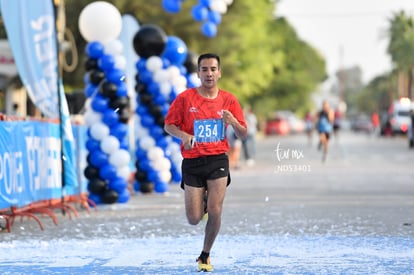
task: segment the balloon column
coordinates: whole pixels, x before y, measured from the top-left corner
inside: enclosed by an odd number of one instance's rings
[[[217,32],[217,27],[221,22],[221,16],[227,12],[228,6],[232,4],[234,0],[199,0],[198,3],[193,6],[191,12],[192,18],[196,21],[201,23],[201,31],[203,35],[210,38],[216,36]],[[185,0],[162,0],[162,6],[165,11],[172,13],[178,13],[181,9],[182,2]]]
[[[130,155],[128,149],[128,141],[126,137],[128,130],[127,123],[129,119],[129,104],[124,72],[126,61],[122,54],[122,43],[116,39],[122,30],[122,20],[119,11],[111,4],[101,1],[97,1],[86,6],[81,12],[79,19],[79,29],[85,40],[89,42],[86,47],[87,59],[85,63],[85,91],[87,98],[85,106],[86,110],[84,116],[85,122],[88,128],[88,136],[86,147],[88,151],[87,164],[84,174],[88,181],[89,198],[96,203],[124,203],[128,201],[130,196],[127,180],[131,173],[129,165],[130,161]]]
[[[140,27],[133,40],[134,49],[140,58],[136,64],[137,71],[136,80],[137,105],[135,130],[136,140],[136,172],[135,177],[136,181],[135,190],[147,193],[154,190],[161,193],[167,191],[169,182],[181,182],[181,174],[180,167],[182,159],[178,142],[162,130],[165,116],[172,101],[177,96],[177,91],[186,89],[186,77],[181,74],[180,68],[187,57],[187,47],[181,39],[172,36],[168,37],[162,29],[155,25],[145,24]]]

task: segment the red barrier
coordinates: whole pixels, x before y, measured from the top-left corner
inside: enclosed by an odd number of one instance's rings
[[[55,214],[54,209],[61,209],[63,214],[67,214],[70,219],[72,219],[72,214],[77,217],[79,216],[78,212],[72,204],[78,204],[85,209],[90,213],[90,205],[96,209],[96,204],[88,198],[86,194],[79,194],[81,195],[68,196],[61,199],[54,199],[35,202],[23,207],[12,207],[5,209],[0,210],[0,215],[5,221],[5,225],[4,229],[10,232],[16,218],[20,217],[22,221],[24,217],[35,220],[38,224],[41,230],[44,230],[44,227],[40,219],[37,214],[45,215],[50,217],[55,225],[58,226],[58,220]]]

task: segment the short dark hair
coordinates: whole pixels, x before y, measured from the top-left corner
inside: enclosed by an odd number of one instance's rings
[[[212,53],[203,53],[205,54],[201,54],[198,58],[198,63],[197,61],[198,67],[199,69],[200,65],[200,64],[203,59],[207,59],[212,58],[216,59],[218,63],[218,67],[220,68],[220,59],[219,55]]]

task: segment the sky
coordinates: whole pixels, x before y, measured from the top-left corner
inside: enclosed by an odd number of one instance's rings
[[[414,16],[414,0],[408,0],[284,0],[279,0],[276,9],[276,15],[286,17],[290,23],[296,30],[300,38],[304,40],[319,51],[326,60],[328,73],[332,80],[338,68],[349,68],[357,65],[361,68],[363,81],[367,83],[375,77],[392,69],[392,64],[386,50],[388,44],[387,31],[392,15],[402,10]]]

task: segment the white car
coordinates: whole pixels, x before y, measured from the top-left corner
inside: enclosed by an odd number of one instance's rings
[[[410,118],[411,109],[414,108],[414,103],[410,99],[406,98],[401,98],[400,100],[394,101],[391,105],[388,110],[389,118],[392,134],[406,134],[411,127],[411,116]]]

